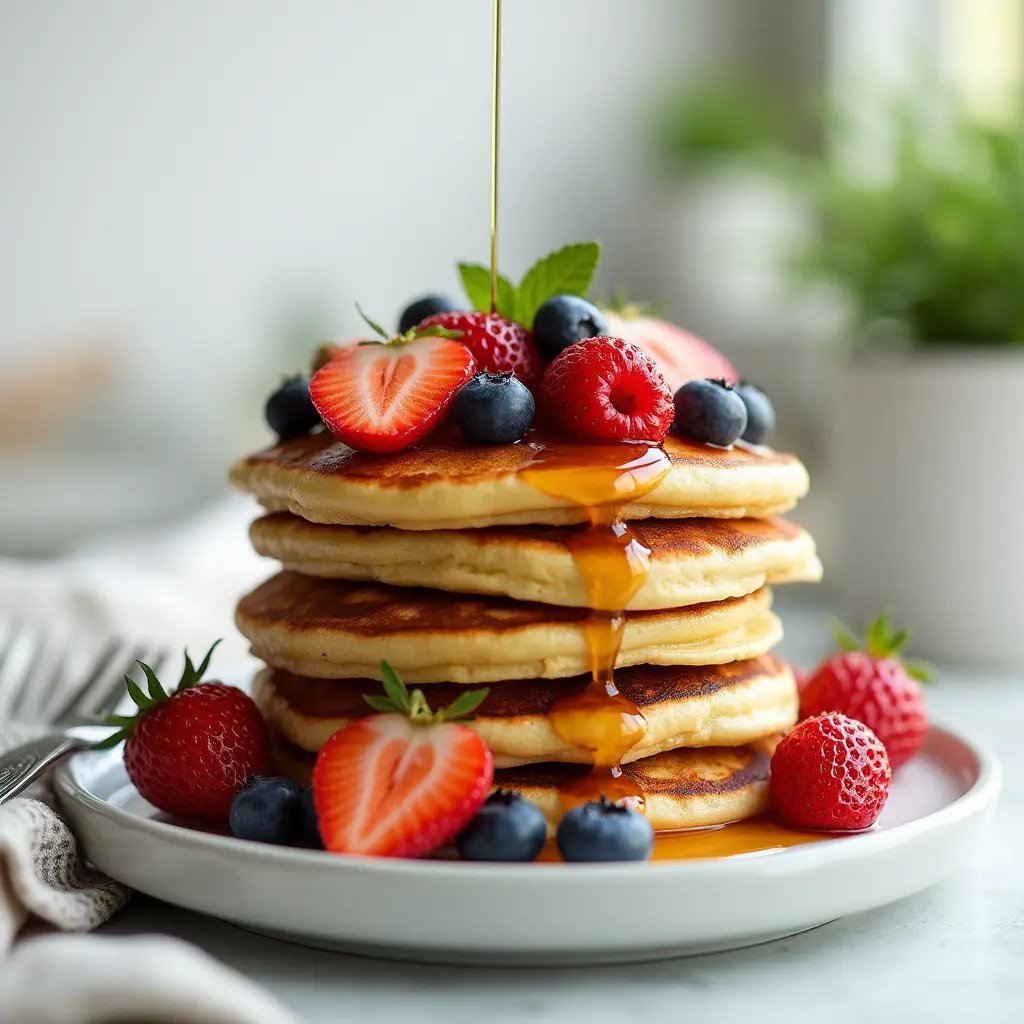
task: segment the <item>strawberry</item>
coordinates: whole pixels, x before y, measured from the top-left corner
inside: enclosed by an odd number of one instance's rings
[[[461,334],[460,341],[474,354],[477,370],[498,373],[511,370],[532,391],[539,381],[543,370],[543,364],[527,329],[518,323],[494,313],[468,311],[440,313],[429,317],[419,325],[419,329],[439,328]]]
[[[730,383],[736,383],[739,379],[736,370],[728,360],[707,342],[667,321],[643,315],[641,307],[624,305],[606,313],[608,334],[622,338],[638,346],[654,360],[673,394],[684,384],[693,379],[724,379]]]
[[[168,695],[150,666],[140,663],[148,684],[148,694],[126,675],[127,690],[139,711],[133,716],[110,715],[106,723],[119,727],[117,732],[97,746],[106,749],[125,739],[124,761],[127,774],[142,797],[167,814],[225,824],[233,799],[252,776],[270,773],[270,752],[267,726],[251,698],[237,688],[216,682],[201,682],[216,646],[215,642],[197,668],[185,652],[185,666],[177,687]]]
[[[472,352],[454,340],[459,334],[436,326],[416,328],[402,335],[389,337],[378,325],[364,317],[381,339],[338,349],[314,374],[309,385],[312,401],[327,427],[350,447],[373,453],[391,453],[410,447],[430,433],[444,417],[461,387],[472,377],[476,369]]]
[[[673,421],[674,411],[671,392],[653,360],[635,346],[618,338],[599,336],[582,340],[570,346],[555,358],[544,375],[539,394],[539,404],[556,430],[569,435],[594,440],[643,440],[659,442],[664,440]]]
[[[929,675],[926,665],[903,663],[897,656],[909,637],[906,630],[894,631],[886,616],[881,616],[869,625],[864,644],[842,627],[837,630],[837,638],[843,651],[823,663],[813,674],[801,692],[801,717],[809,717],[828,711],[836,711],[862,722],[876,734],[885,746],[894,771],[912,758],[921,748],[928,730],[928,720],[922,689],[914,679],[926,680]]]
[[[776,749],[771,761],[770,790],[775,806],[788,823],[796,827],[817,830],[857,830],[867,828],[875,822],[887,798],[891,777],[891,769],[885,748],[877,736],[864,724],[842,714],[830,713],[802,721],[785,736]]]
[[[488,690],[464,692],[450,707],[431,713],[421,689],[410,693],[388,663],[381,663],[385,697],[364,697],[376,713],[335,732],[318,754],[313,773],[313,797],[324,847],[332,852],[397,857],[423,856],[453,838],[471,819],[487,797],[493,780],[494,766],[491,752],[475,731],[454,721],[472,712],[487,696]]]

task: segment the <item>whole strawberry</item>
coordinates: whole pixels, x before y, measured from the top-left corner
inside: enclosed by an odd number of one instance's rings
[[[655,362],[636,346],[619,338],[597,336],[582,340],[568,347],[553,361],[544,375],[539,394],[539,404],[551,425],[560,433],[588,440],[607,441],[628,440],[662,442],[673,422],[674,410],[671,393]]]
[[[519,380],[532,390],[539,382],[544,367],[528,330],[521,325],[496,313],[466,311],[441,313],[428,317],[419,325],[418,330],[440,328],[447,332],[462,332],[458,340],[473,353],[477,370],[493,373],[512,371]]]
[[[898,654],[909,638],[906,630],[894,631],[886,616],[880,616],[870,624],[863,644],[848,631],[840,627],[837,631],[837,638],[843,650],[825,662],[815,671],[801,692],[801,717],[809,717],[829,711],[836,711],[862,722],[870,728],[884,744],[894,771],[918,753],[928,732],[928,719],[922,689],[915,680],[928,680],[929,674],[926,666],[901,662]]]
[[[891,779],[891,769],[885,749],[878,737],[862,723],[842,714],[830,713],[802,721],[785,736],[776,749],[771,761],[770,792],[776,808],[789,824],[799,828],[828,831],[865,829],[875,822],[887,798]]]
[[[128,691],[139,710],[134,716],[110,716],[107,723],[118,726],[118,731],[100,746],[108,748],[125,739],[124,762],[128,777],[146,800],[168,814],[215,823],[226,823],[233,799],[252,776],[270,774],[270,753],[267,727],[254,702],[242,690],[216,682],[201,683],[217,643],[213,645],[197,668],[186,653],[183,673],[177,687],[168,695],[151,667],[140,662],[148,683],[148,694],[126,675]]]

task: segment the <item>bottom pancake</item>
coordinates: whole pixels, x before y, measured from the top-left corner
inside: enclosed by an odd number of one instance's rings
[[[662,831],[717,826],[765,812],[769,802],[769,765],[778,737],[771,737],[743,747],[684,749],[658,754],[625,765],[622,772],[644,791],[645,813],[655,830]],[[590,770],[586,765],[546,764],[498,770],[495,774],[495,787],[513,790],[540,807],[550,825],[555,826],[563,814],[559,791]],[[272,745],[277,771],[304,786],[309,786],[315,756],[288,743],[278,734],[272,732]]]
[[[792,672],[782,660],[771,655],[721,666],[676,667],[642,666],[618,670],[615,677],[618,690],[644,713],[647,727],[644,737],[623,759],[628,762],[680,747],[738,746],[787,729],[796,722],[798,698]],[[558,700],[585,690],[589,676],[557,680],[523,680],[492,684],[487,699],[476,709],[471,725],[487,743],[499,768],[546,762],[590,763],[590,752],[563,739],[553,726],[549,713]],[[338,730],[371,712],[362,695],[381,693],[381,683],[369,680],[333,680],[299,676],[265,667],[254,680],[253,695],[268,723],[291,743],[315,753]],[[449,705],[464,689],[456,684],[431,684],[423,689],[432,709]]]

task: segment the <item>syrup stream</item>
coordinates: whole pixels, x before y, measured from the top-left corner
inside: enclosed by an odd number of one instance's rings
[[[574,541],[572,553],[590,600],[591,614],[585,627],[591,667],[591,684],[583,691],[557,700],[548,714],[554,730],[568,743],[589,751],[593,764],[592,771],[560,791],[564,810],[602,797],[643,809],[643,791],[621,771],[622,758],[645,736],[647,724],[638,706],[618,692],[613,675],[625,628],[625,608],[640,589],[648,571],[650,553],[621,518],[625,506],[646,496],[659,485],[670,469],[670,460],[658,445],[623,443],[611,445],[559,444],[538,447],[533,461],[519,472],[529,484],[551,497],[571,501],[586,508],[591,527]]]

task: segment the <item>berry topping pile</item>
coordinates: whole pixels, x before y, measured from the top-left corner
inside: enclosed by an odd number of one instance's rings
[[[540,396],[545,415],[556,430],[569,436],[597,441],[636,440],[663,441],[673,420],[672,397],[664,379],[654,362],[637,347],[620,339],[599,336],[580,341],[568,347],[551,363],[541,384]]]
[[[449,707],[432,713],[421,690],[409,691],[387,663],[381,665],[386,697],[365,697],[377,713],[337,731],[318,754],[313,775],[313,792],[320,832],[325,848],[333,852],[410,858],[426,854],[455,837],[475,815],[487,797],[494,776],[491,751],[474,731],[458,721],[484,701],[488,691],[467,691]]]
[[[925,665],[900,661],[899,654],[910,636],[906,630],[894,630],[886,616],[880,616],[871,623],[863,643],[845,629],[839,628],[836,634],[843,650],[822,664],[809,679],[801,693],[801,716],[810,717],[834,710],[864,723],[885,746],[892,769],[896,770],[917,754],[923,744],[928,728],[928,719],[922,689],[916,680],[927,681],[930,672]]]
[[[242,690],[216,682],[201,682],[217,644],[213,645],[197,668],[186,653],[184,670],[176,688],[167,694],[151,667],[141,664],[147,680],[148,694],[126,676],[128,691],[139,710],[134,716],[110,716],[108,723],[119,729],[99,746],[110,747],[125,739],[124,761],[127,774],[142,796],[157,808],[173,815],[216,823],[226,823],[236,795],[254,775],[267,775],[271,763],[267,727],[254,702]]]
[[[861,830],[874,824],[887,798],[891,777],[890,763],[882,742],[866,725],[842,714],[830,713],[801,721],[779,743],[771,762],[770,788],[773,802],[786,821],[795,827],[816,830]]]

